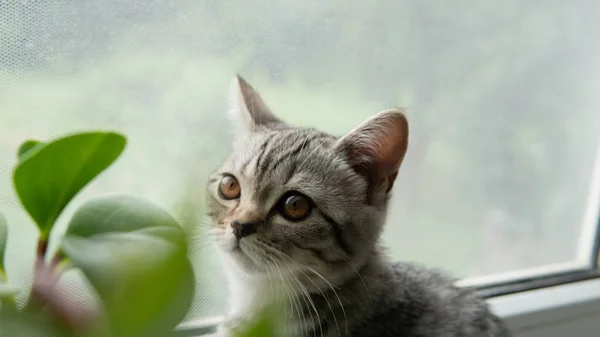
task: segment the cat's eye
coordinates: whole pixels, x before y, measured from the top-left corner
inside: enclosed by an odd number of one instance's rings
[[[219,185],[219,193],[222,198],[229,200],[239,198],[241,194],[241,188],[237,179],[231,175],[225,175],[222,179]]]
[[[281,199],[279,208],[282,216],[291,221],[299,221],[307,217],[310,213],[312,211],[313,205],[312,201],[307,197],[299,193],[295,192],[286,195]]]

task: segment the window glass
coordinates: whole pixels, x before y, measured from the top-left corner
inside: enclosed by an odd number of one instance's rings
[[[411,146],[395,186],[384,242],[394,260],[413,260],[449,270],[459,277],[480,276],[576,261],[592,240],[586,219],[600,123],[598,14],[600,3],[581,1],[507,1],[499,2],[394,0],[380,1],[172,0],[32,1],[0,0],[0,209],[10,221],[9,276],[27,285],[35,243],[33,222],[18,208],[10,178],[18,145],[27,138],[46,139],[76,130],[111,129],[125,133],[130,141],[121,159],[77,197],[59,223],[63,228],[75,207],[89,198],[108,193],[123,193],[147,198],[176,213],[187,196],[202,206],[206,176],[228,153],[231,134],[225,113],[229,81],[238,71],[257,88],[270,106],[287,121],[342,134],[379,110],[392,106],[407,107],[411,125]],[[222,313],[226,297],[223,277],[204,241],[199,238],[195,258],[207,257],[191,319]],[[69,274],[64,285],[86,301],[90,296],[77,274]]]

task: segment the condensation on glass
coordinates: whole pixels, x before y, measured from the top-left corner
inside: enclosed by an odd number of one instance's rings
[[[228,83],[237,71],[258,88],[270,106],[288,121],[341,134],[375,112],[390,106],[406,106],[411,122],[411,145],[395,189],[384,240],[393,259],[417,261],[446,269],[461,277],[486,275],[576,260],[600,126],[598,19],[599,4],[580,1],[506,2],[422,1],[208,1],[23,1],[0,0],[0,209],[11,222],[8,275],[27,285],[35,243],[33,223],[17,206],[10,179],[17,146],[27,138],[46,139],[76,130],[111,129],[125,133],[130,139],[123,158],[78,196],[59,223],[63,228],[74,207],[92,197],[109,193],[124,193],[150,199],[175,213],[184,206],[202,213],[205,177],[227,155],[231,134],[225,114]],[[194,257],[200,271],[199,290],[190,318],[220,314],[224,309],[227,289],[208,239],[198,234]],[[63,285],[85,301],[91,296],[75,271],[69,274]],[[208,226],[199,217],[198,229]]]

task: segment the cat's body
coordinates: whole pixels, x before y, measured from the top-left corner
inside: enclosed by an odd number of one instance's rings
[[[238,76],[232,88],[232,116],[238,127],[233,153],[211,178],[208,187],[208,208],[217,242],[222,254],[230,283],[230,308],[225,322],[219,329],[219,335],[228,336],[228,331],[244,324],[271,303],[280,301],[284,304],[285,336],[356,337],[378,336],[414,337],[510,337],[503,324],[471,290],[454,287],[452,280],[435,271],[409,264],[390,263],[378,243],[387,213],[387,205],[391,190],[408,145],[408,125],[403,114],[394,109],[379,113],[343,137],[336,137],[316,130],[289,126],[275,117],[252,88]]]
[[[419,266],[410,264],[381,262],[366,266],[361,272],[361,278],[353,279],[336,291],[338,295],[332,294],[331,290],[325,293],[333,307],[341,330],[337,331],[337,325],[325,300],[313,301],[320,304],[320,312],[326,319],[323,328],[326,332],[324,336],[373,337],[428,337],[473,336],[485,337],[498,336],[510,336],[496,317],[491,315],[485,303],[475,296],[471,290],[454,288],[450,279],[441,274]],[[343,312],[338,306],[336,300],[337,296],[345,298]],[[318,337],[321,329],[316,327],[315,332]],[[343,322],[345,316],[350,317],[347,322]],[[310,336],[315,334],[308,333],[304,336]]]

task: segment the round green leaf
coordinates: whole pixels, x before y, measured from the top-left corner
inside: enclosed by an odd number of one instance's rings
[[[0,336],[5,337],[13,336],[40,337],[75,337],[73,333],[71,333],[57,322],[53,317],[45,313],[41,314],[12,310],[0,310]]]
[[[35,140],[28,140],[21,144],[17,152],[19,161],[27,157],[26,156],[30,151],[34,151],[39,149],[44,145],[42,142]]]
[[[0,282],[4,277],[5,279],[5,253],[7,244],[8,230],[8,225],[6,220],[4,216],[0,213]]]
[[[23,206],[38,225],[43,238],[47,238],[54,223],[62,211],[74,196],[93,179],[115,161],[124,149],[126,142],[125,136],[112,132],[91,132],[72,135],[46,143],[41,143],[34,141],[29,141],[22,145],[19,151],[19,162],[14,171],[13,178],[15,188]]]
[[[135,198],[123,196],[112,196],[90,201],[77,210],[70,223],[62,243],[62,249],[74,265],[81,269],[94,287],[103,301],[115,337],[140,337],[163,336],[169,333],[185,316],[191,304],[194,290],[194,280],[192,268],[187,256],[187,245],[182,228],[168,213],[149,202]]]

